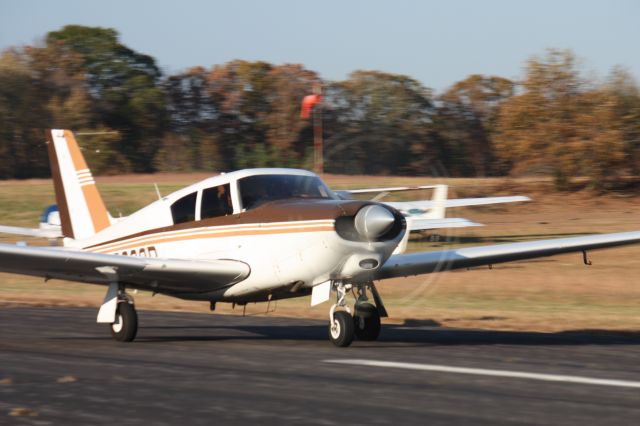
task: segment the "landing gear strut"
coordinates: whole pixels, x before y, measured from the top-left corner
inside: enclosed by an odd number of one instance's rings
[[[346,302],[346,293],[354,288],[354,284],[347,284],[339,281],[332,284],[337,294],[337,302],[331,307],[330,314],[329,336],[332,343],[339,347],[345,347],[350,345],[355,337],[364,341],[373,341],[378,338],[381,328],[381,324],[380,317],[387,317],[387,312],[377,291],[373,283],[357,284],[355,285],[357,293],[354,312],[352,317],[351,310]],[[369,302],[367,295],[367,289],[370,290],[375,301],[375,305]],[[339,308],[343,310],[336,310]]]

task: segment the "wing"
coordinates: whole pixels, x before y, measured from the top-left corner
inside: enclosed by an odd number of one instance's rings
[[[362,189],[342,190],[342,192],[353,194],[361,194],[372,193],[410,191],[426,189],[433,189],[439,185],[425,185],[423,186],[410,186],[392,187],[372,188]]]
[[[27,228],[10,226],[6,226],[0,225],[0,233],[4,233],[18,235],[47,238],[53,239],[62,237],[61,231],[58,229],[49,229]]]
[[[414,231],[449,228],[456,228],[480,226],[484,226],[484,225],[462,218],[444,218],[440,219],[428,218],[421,218],[418,216],[408,218],[407,223],[407,227],[408,231]]]
[[[392,206],[406,215],[417,214],[421,214],[441,204],[445,208],[472,206],[519,202],[530,201],[530,198],[525,196],[503,196],[501,197],[462,198],[460,199],[448,199],[438,202],[431,200],[418,201],[400,202],[385,202],[385,204]]]
[[[394,255],[389,258],[376,274],[375,279],[384,279],[403,276],[416,275],[455,269],[473,267],[534,258],[550,256],[563,253],[576,252],[640,243],[640,231],[632,232],[617,233],[515,243],[438,251]]]
[[[403,238],[394,251],[393,254],[399,254],[404,253],[407,248],[410,234],[410,232],[417,231],[451,228],[459,228],[475,226],[485,226],[468,220],[463,218],[435,218],[428,215],[422,215],[420,216],[410,216],[406,217],[407,231]]]
[[[174,295],[182,293],[200,293],[212,291],[232,285],[246,278],[250,273],[250,267],[242,262],[231,260],[199,261],[125,256],[91,253],[52,247],[29,247],[6,244],[0,244],[0,271],[19,274],[43,277],[98,284],[109,284],[109,277],[99,271],[106,267],[117,272],[118,280],[134,288],[144,289]]]

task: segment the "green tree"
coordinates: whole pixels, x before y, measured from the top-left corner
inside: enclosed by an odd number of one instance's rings
[[[372,71],[355,71],[344,81],[331,84],[327,89],[326,104],[326,151],[325,159],[328,171],[346,173],[387,174],[417,174],[429,172],[431,166],[438,156],[438,151],[431,133],[432,119],[435,111],[431,91],[415,80],[405,76]]]
[[[43,176],[48,175],[48,162],[43,130],[51,121],[48,106],[48,99],[38,87],[38,82],[31,71],[29,58],[23,50],[10,50],[3,53],[0,57],[0,178],[25,178]]]
[[[262,62],[233,61],[216,67],[208,71],[200,67],[191,69],[184,73],[169,77],[166,84],[171,132],[180,134],[188,152],[183,154],[191,159],[186,161],[197,168],[214,166],[233,168],[267,166],[296,166],[302,163],[305,150],[303,144],[311,141],[304,141],[304,131],[309,124],[299,119],[300,100],[311,89],[311,84],[316,78],[316,74],[298,65],[274,65]],[[210,155],[218,155],[217,159],[213,162]],[[170,137],[166,143],[174,143]],[[209,159],[205,164],[201,159]]]
[[[465,79],[456,83],[445,92],[438,100],[438,110],[436,124],[438,134],[445,140],[448,155],[446,159],[447,167],[452,175],[461,175],[484,176],[492,172],[491,168],[494,158],[493,147],[491,143],[491,136],[499,108],[502,103],[514,94],[514,83],[507,79],[494,76],[471,75]]]
[[[159,146],[164,129],[165,105],[164,94],[160,85],[161,73],[152,57],[136,52],[119,42],[117,32],[112,29],[74,25],[68,25],[61,29],[47,34],[44,49],[80,57],[83,70],[86,74],[86,84],[93,112],[92,125],[101,125],[119,132],[122,137],[118,144],[117,150],[125,156],[134,171],[141,172],[153,171],[153,158]]]
[[[620,67],[615,67],[609,76],[604,89],[606,90],[613,99],[614,119],[618,128],[622,134],[623,141],[624,139],[626,163],[632,175],[636,176],[640,175],[640,90],[635,80],[629,72]]]
[[[28,58],[30,72],[36,86],[45,102],[48,112],[48,117],[41,117],[45,121],[39,123],[39,127],[69,128],[78,130],[91,127],[93,119],[91,102],[87,84],[87,74],[85,70],[83,61],[79,54],[68,50],[60,49],[58,45],[53,45],[46,47],[27,47],[24,52]]]
[[[208,85],[208,71],[201,67],[194,67],[180,74],[173,75],[167,78],[164,84],[164,89],[167,99],[168,123],[162,143],[162,147],[156,156],[156,166],[159,170],[174,171],[205,170],[219,170],[224,168],[224,160],[219,152],[218,139],[221,130],[218,124],[219,110],[218,106],[210,95]]]
[[[625,152],[629,151],[625,143],[625,134],[621,127],[620,98],[616,99],[612,91],[590,83],[581,77],[573,53],[569,51],[549,50],[544,59],[532,58],[528,64],[526,77],[522,85],[522,92],[503,103],[499,115],[494,139],[499,157],[511,167],[512,172],[519,173],[535,170],[552,172],[557,188],[567,188],[570,178],[577,175],[587,176],[592,187],[602,188],[626,171]]]

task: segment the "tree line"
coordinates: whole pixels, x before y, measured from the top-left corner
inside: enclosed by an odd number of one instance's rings
[[[313,123],[300,119],[300,103],[319,79],[319,74],[300,65],[237,60],[207,68],[198,66],[174,75],[163,75],[154,58],[122,45],[114,29],[70,25],[47,34],[40,45],[10,48],[0,55],[0,178],[49,177],[48,160],[42,137],[45,128],[74,128],[86,157],[97,174],[142,173],[161,171],[221,171],[249,167],[312,167]],[[496,76],[471,75],[438,94],[411,77],[377,71],[356,71],[343,81],[323,81],[322,116],[326,172],[348,174],[498,176],[540,173],[552,175],[558,187],[566,187],[573,176],[586,176],[593,187],[603,188],[623,176],[638,175],[640,167],[640,91],[632,76],[622,68],[614,68],[603,82],[585,77],[573,53],[567,50],[549,50],[527,61],[523,78],[519,82]]]

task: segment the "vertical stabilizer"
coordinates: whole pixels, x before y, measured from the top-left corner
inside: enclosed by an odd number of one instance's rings
[[[47,131],[47,141],[52,175],[61,222],[62,234],[66,237],[77,239],[87,238],[110,226],[111,220],[94,180],[72,132],[68,130],[53,129]]]
[[[425,214],[422,218],[437,219],[441,219],[445,218],[445,212],[446,210],[445,203],[447,199],[448,190],[448,186],[443,184],[439,184],[434,186],[434,192],[432,198],[432,206],[429,212]]]

